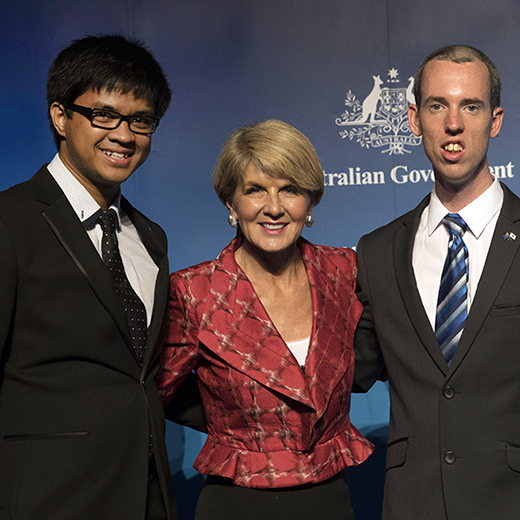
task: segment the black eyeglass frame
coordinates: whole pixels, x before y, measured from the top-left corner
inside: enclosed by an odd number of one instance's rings
[[[93,127],[108,130],[115,130],[120,126],[122,122],[127,122],[131,131],[136,134],[143,135],[149,135],[153,134],[159,125],[160,119],[152,116],[131,115],[125,116],[112,110],[96,108],[91,108],[78,105],[71,103],[63,104],[64,108],[80,114],[88,119]],[[112,127],[102,126],[93,122],[95,112],[103,112],[116,115],[119,119],[116,125]],[[152,130],[144,132],[132,129],[132,120],[138,119],[141,118],[152,120],[153,124]]]

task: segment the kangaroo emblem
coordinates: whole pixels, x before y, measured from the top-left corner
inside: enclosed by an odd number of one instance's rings
[[[362,107],[362,117],[360,121],[357,121],[363,123],[368,121],[369,119],[372,124],[375,120],[376,112],[378,103],[380,99],[381,90],[381,86],[383,82],[378,74],[378,76],[373,76],[374,81],[374,85],[372,91],[368,95],[363,102]]]
[[[344,128],[338,132],[341,138],[357,142],[361,147],[379,149],[390,156],[410,153],[409,146],[419,146],[422,140],[421,136],[416,136],[412,133],[408,124],[407,112],[409,104],[415,104],[414,89],[414,77],[409,77],[406,82],[401,83],[397,69],[392,68],[388,70],[389,79],[385,81],[380,75],[372,75],[373,85],[365,99],[357,99],[352,91],[348,90],[345,97],[344,110],[335,120],[336,125]]]
[[[412,76],[408,78],[409,84],[406,91],[406,98],[408,103],[411,104],[415,104],[415,97],[413,92],[414,84],[414,77]]]

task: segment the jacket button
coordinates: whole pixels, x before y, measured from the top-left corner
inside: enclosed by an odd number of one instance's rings
[[[444,456],[444,461],[448,464],[454,464],[456,460],[456,455],[451,451],[447,451]]]
[[[142,380],[141,383],[142,386],[145,391],[147,388],[146,381]]]
[[[446,386],[443,390],[443,394],[446,399],[451,399],[455,396],[455,392],[453,388],[450,386]]]

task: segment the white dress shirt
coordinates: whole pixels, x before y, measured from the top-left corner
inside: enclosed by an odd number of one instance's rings
[[[443,219],[450,211],[441,203],[433,187],[429,205],[424,210],[416,233],[413,251],[413,268],[418,290],[424,307],[433,329],[435,331],[436,310],[441,276],[448,250],[449,234],[446,228],[442,223]],[[476,292],[479,280],[483,270],[492,238],[503,202],[503,193],[499,181],[495,178],[493,184],[480,196],[462,209],[458,213],[469,226],[463,238],[468,250],[469,268],[468,295],[468,313]]]
[[[130,218],[120,208],[121,194],[120,190],[110,207],[114,209],[118,218],[118,224],[117,236],[122,260],[128,279],[134,290],[144,303],[147,315],[147,322],[149,327],[153,310],[154,296],[158,267],[150,256]],[[96,224],[95,221],[101,210],[100,206],[81,183],[76,179],[62,162],[60,156],[57,154],[47,168],[62,190],[80,220],[85,226],[86,231],[99,254],[101,257],[101,246],[102,234],[101,226]]]

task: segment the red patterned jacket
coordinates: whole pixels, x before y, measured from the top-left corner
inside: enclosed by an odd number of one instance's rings
[[[199,473],[226,476],[240,486],[258,488],[283,487],[319,482],[332,477],[347,466],[360,464],[372,453],[373,447],[349,421],[350,395],[354,371],[353,335],[363,308],[353,293],[357,270],[354,252],[350,249],[315,246],[300,237],[298,244],[310,281],[313,309],[313,329],[304,371],[299,365],[272,323],[249,281],[234,259],[234,251],[241,245],[238,239],[233,240],[217,259],[188,268],[171,275],[169,310],[170,321],[157,383],[166,406],[185,375],[192,370],[196,371],[204,405],[208,429],[208,438],[194,464]]]

